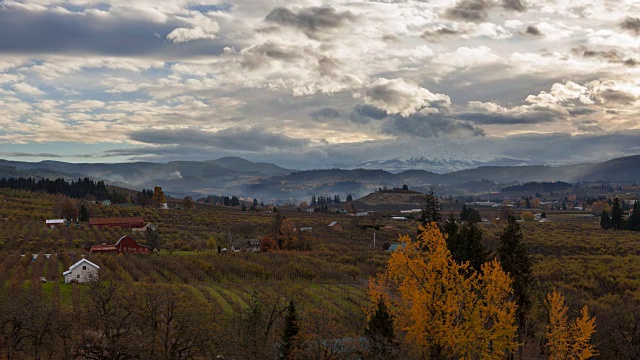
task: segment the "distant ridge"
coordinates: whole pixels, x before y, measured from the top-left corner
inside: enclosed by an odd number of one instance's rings
[[[594,182],[599,181],[635,183],[640,179],[640,154],[601,162],[554,166],[544,165],[497,166],[483,166],[440,174],[425,170],[405,170],[396,173],[379,169],[326,169],[299,171],[289,170],[274,164],[254,162],[238,157],[227,157],[206,161],[174,161],[166,163],[137,162],[112,164],[70,163],[56,161],[26,162],[0,160],[0,177],[23,176],[75,179],[83,176],[98,180],[104,180],[111,185],[137,190],[158,185],[179,196],[187,194],[232,194],[242,197],[272,200],[295,201],[315,195],[363,196],[383,186],[400,187],[406,183],[413,190],[425,191],[430,187],[439,186],[455,193],[455,189],[467,193],[477,193],[501,188],[498,184],[509,185],[533,181],[562,181],[573,183],[584,181]]]

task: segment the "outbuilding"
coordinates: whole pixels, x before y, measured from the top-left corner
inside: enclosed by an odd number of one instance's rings
[[[73,282],[82,283],[86,283],[92,280],[97,279],[100,267],[86,259],[82,259],[74,264],[68,270],[63,273],[65,284],[68,284]]]
[[[65,220],[63,219],[49,219],[45,221],[47,229],[48,228],[53,229],[58,228],[64,226],[65,222]]]

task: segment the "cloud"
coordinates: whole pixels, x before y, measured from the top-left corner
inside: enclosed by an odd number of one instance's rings
[[[529,25],[526,29],[524,34],[529,35],[539,37],[545,36],[544,35],[537,27],[533,25]]]
[[[363,99],[366,104],[374,106],[385,111],[389,114],[398,114],[404,116],[410,115],[422,109],[430,108],[437,112],[436,106],[450,104],[450,99],[447,95],[441,94],[435,94],[424,88],[406,81],[401,78],[387,80],[389,79],[379,78],[367,87],[364,91]]]
[[[17,158],[26,157],[50,158],[61,158],[66,156],[67,155],[63,155],[51,153],[37,153],[15,152],[0,152],[0,156]]]
[[[526,9],[522,1],[520,0],[502,0],[502,4],[504,9],[512,10],[521,12],[525,10]]]
[[[447,12],[447,16],[453,19],[468,21],[477,21],[485,19],[488,15],[488,11],[492,6],[488,1],[480,0],[459,0],[454,7],[450,8]]]
[[[325,31],[341,27],[354,20],[355,16],[350,11],[338,12],[334,7],[325,6],[321,7],[313,7],[303,8],[296,12],[283,7],[278,7],[274,9],[266,16],[265,21],[278,24],[282,26],[293,27],[303,31],[310,37],[314,37],[317,32],[321,31]]]
[[[488,12],[498,4],[493,0],[459,0],[455,5],[455,6],[447,10],[446,15],[452,19],[477,22],[485,19],[489,16]],[[521,0],[502,0],[501,4],[503,9],[521,12],[525,10],[525,7]]]
[[[640,18],[628,17],[627,17],[620,23],[620,27],[623,29],[627,30],[639,36],[640,32]]]
[[[38,88],[23,82],[19,82],[14,84],[13,85],[14,90],[20,93],[33,96],[39,96],[44,95],[44,92],[43,92],[39,89]]]
[[[135,141],[148,144],[163,145],[177,145],[200,146],[230,150],[249,151],[254,152],[272,149],[294,149],[303,147],[309,144],[309,141],[305,139],[298,139],[260,127],[255,126],[251,127],[232,127],[213,132],[205,130],[190,128],[147,130],[142,130],[136,131],[130,134],[130,138]]]
[[[381,120],[386,119],[388,115],[386,111],[370,105],[364,104],[358,104],[352,111],[349,116],[349,120],[355,123],[363,124],[367,124],[373,120]]]
[[[391,134],[423,138],[433,138],[445,136],[455,136],[459,135],[464,136],[483,136],[484,132],[481,128],[477,127],[466,121],[460,121],[445,117],[439,114],[422,114],[418,113],[407,117],[397,115],[390,118],[390,122],[386,124],[384,130]]]
[[[318,121],[330,119],[336,119],[340,117],[340,113],[337,109],[328,107],[326,107],[311,112],[309,115],[311,118]]]
[[[220,30],[219,26],[217,22],[197,12],[196,15],[191,19],[192,27],[187,28],[183,27],[175,29],[166,36],[167,39],[175,43],[181,43],[196,40],[212,40],[216,39],[218,31]]]

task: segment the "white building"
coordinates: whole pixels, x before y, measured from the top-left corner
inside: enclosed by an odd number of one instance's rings
[[[63,227],[65,223],[65,220],[63,219],[48,219],[45,221],[47,229],[48,228],[53,229],[60,227]]]
[[[72,282],[85,283],[97,278],[100,267],[85,259],[83,259],[72,265],[68,270],[63,273],[65,284],[68,284]]]

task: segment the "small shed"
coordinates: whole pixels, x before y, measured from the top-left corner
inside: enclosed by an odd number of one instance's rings
[[[393,252],[400,249],[404,248],[407,245],[404,243],[401,243],[397,244],[391,244],[389,248],[385,251],[389,252]]]
[[[65,284],[68,284],[74,282],[81,283],[85,283],[97,278],[100,267],[86,259],[82,259],[71,266],[68,270],[63,273]]]
[[[337,221],[333,221],[327,226],[331,229],[335,231],[343,231],[344,229],[344,227]]]
[[[53,229],[64,226],[65,222],[65,220],[63,219],[49,219],[45,221],[47,229],[48,228]]]

